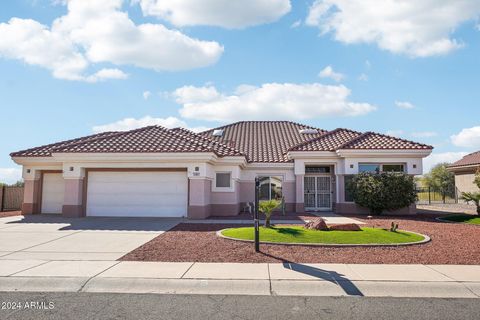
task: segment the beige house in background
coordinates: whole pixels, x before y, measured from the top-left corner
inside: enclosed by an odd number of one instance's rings
[[[475,173],[480,169],[480,151],[475,152],[465,156],[460,160],[452,164],[447,169],[455,174],[455,185],[459,192],[478,192],[480,191],[476,184],[474,184]]]
[[[339,213],[369,213],[366,209],[358,207],[352,200],[345,187],[349,179],[360,172],[400,171],[412,175],[422,174],[422,159],[432,152],[431,146],[372,132],[360,132],[341,128],[330,131],[288,121],[242,121],[199,133],[180,128],[168,129],[158,126],[151,126],[124,132],[107,132],[11,153],[11,158],[22,167],[25,184],[24,202],[22,210],[24,214],[51,213],[71,217],[95,216],[152,217],[185,217],[193,219],[202,219],[212,216],[236,216],[254,200],[255,178],[260,178],[260,200],[284,199],[287,211],[300,213],[307,211],[331,211]],[[413,214],[417,211],[414,205],[399,211],[406,214]]]

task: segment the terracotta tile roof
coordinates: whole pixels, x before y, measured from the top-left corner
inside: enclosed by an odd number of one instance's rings
[[[160,126],[151,126],[129,131],[117,132],[107,132],[20,151],[12,153],[12,157],[30,157],[49,156],[53,153],[143,153],[194,152],[212,152],[220,156],[245,156],[248,162],[270,162],[274,163],[291,162],[287,156],[288,151],[334,151],[340,149],[430,149],[433,147],[406,140],[371,132],[362,133],[351,130],[339,128],[328,132],[324,130],[288,121],[243,121],[198,133],[182,128],[167,129]],[[213,134],[215,130],[223,130],[221,135],[217,136]]]
[[[105,153],[162,152],[213,152],[220,156],[242,156],[241,152],[217,142],[201,137],[186,129],[178,130],[171,130],[158,126],[150,126],[129,131],[104,133],[66,141],[40,147],[12,153],[11,156],[50,156],[52,152],[61,153],[69,152],[76,153],[90,153],[94,152]]]
[[[461,159],[455,162],[448,167],[458,167],[471,166],[480,165],[480,151],[476,151],[478,152],[474,152],[465,156]]]
[[[84,142],[102,137],[105,137],[116,134],[118,132],[104,132],[102,133],[96,134],[74,139],[68,140],[46,145],[41,146],[27,149],[11,153],[10,156],[19,157],[41,157],[50,156],[53,149],[81,142]]]
[[[328,132],[319,137],[300,144],[293,147],[288,150],[290,151],[335,151],[341,146],[355,138],[361,135],[362,133],[356,131],[340,128],[336,129]]]
[[[390,136],[382,134],[371,132],[365,132],[365,133],[338,147],[338,149],[375,149],[388,150],[398,149],[402,150],[419,149],[433,149],[433,147],[428,145],[418,143],[411,141]]]
[[[318,137],[328,131],[288,121],[242,121],[220,127],[203,132],[198,134],[211,139],[233,147],[246,154],[248,162],[289,162],[286,153],[291,147]],[[310,129],[316,132],[311,134],[299,133],[304,129]],[[223,130],[222,136],[213,136],[214,130]]]

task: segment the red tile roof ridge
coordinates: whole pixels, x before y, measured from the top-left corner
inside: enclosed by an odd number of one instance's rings
[[[11,157],[19,156],[21,154],[31,152],[37,150],[39,150],[50,147],[53,147],[57,145],[60,147],[60,145],[62,145],[67,144],[72,145],[76,143],[73,141],[82,142],[87,142],[85,141],[80,141],[83,140],[92,141],[102,137],[110,137],[114,135],[120,131],[107,131],[103,132],[97,133],[90,135],[72,139],[59,141],[54,143],[47,144],[35,147],[25,149],[9,153]]]
[[[298,144],[289,148],[287,152],[290,151],[294,151],[299,149],[299,148],[309,144],[313,142],[318,141],[325,138],[325,137],[330,136],[338,132],[343,131],[347,131],[355,133],[362,134],[363,133],[354,130],[343,128],[337,128],[330,131],[325,132],[325,133],[318,137],[313,138],[304,142]]]
[[[181,133],[179,133],[183,132],[200,140],[207,141],[212,144],[220,146],[228,150],[238,154],[240,156],[246,156],[245,154],[238,150],[220,142],[211,139],[207,137],[202,136],[190,130],[184,128],[178,127],[178,128],[174,128],[169,130],[170,131],[174,134],[185,140],[184,136],[186,135]],[[198,145],[203,146],[193,140],[188,140]],[[216,153],[214,149],[212,147],[212,151]],[[220,157],[222,155],[216,154]],[[175,132],[179,130],[180,132]],[[176,131],[174,131],[174,129],[176,129]]]
[[[402,138],[396,137],[389,135],[375,132],[371,131],[367,131],[361,135],[342,145],[337,148],[340,149],[348,149],[347,146],[352,145],[356,142],[367,137],[371,135],[374,135],[384,137],[391,139],[408,143],[415,144],[419,146],[425,147],[425,149],[433,149],[433,146],[432,146],[425,144],[416,142]]]
[[[103,136],[86,141],[81,141],[77,143],[70,144],[67,146],[59,146],[58,148],[54,148],[53,147],[52,152],[63,152],[55,149],[59,149],[63,148],[68,147],[68,148],[81,145],[86,143],[90,143],[95,141],[99,141],[105,139],[116,137],[136,132],[145,131],[151,129],[155,127],[159,127],[164,129],[169,130],[165,128],[160,126],[152,125],[148,126],[134,129],[125,131],[118,131],[114,132],[114,134],[106,136]]]
[[[209,132],[213,132],[215,130],[219,130],[227,127],[231,127],[241,123],[290,123],[301,127],[305,127],[311,129],[320,130],[318,131],[323,131],[325,130],[315,127],[288,120],[241,120],[239,121],[238,121],[213,128],[200,132],[198,133],[200,134],[204,134]]]

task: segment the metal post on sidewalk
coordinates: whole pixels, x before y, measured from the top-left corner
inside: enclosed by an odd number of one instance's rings
[[[259,179],[257,176],[255,179],[255,196],[254,217],[254,225],[255,251],[258,252],[260,251],[259,244],[259,198],[260,184]]]

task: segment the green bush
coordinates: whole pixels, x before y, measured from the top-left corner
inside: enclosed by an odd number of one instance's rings
[[[273,210],[279,206],[280,202],[276,200],[269,200],[267,201],[261,201],[259,204],[259,211],[265,215],[265,227],[270,227],[271,225],[270,220],[271,222],[271,217]]]
[[[415,203],[417,198],[414,178],[404,173],[392,172],[386,172],[378,174],[365,172],[355,175],[347,187],[352,196],[355,203],[361,206],[369,209],[372,214],[378,215],[387,210],[394,210],[403,208]]]

